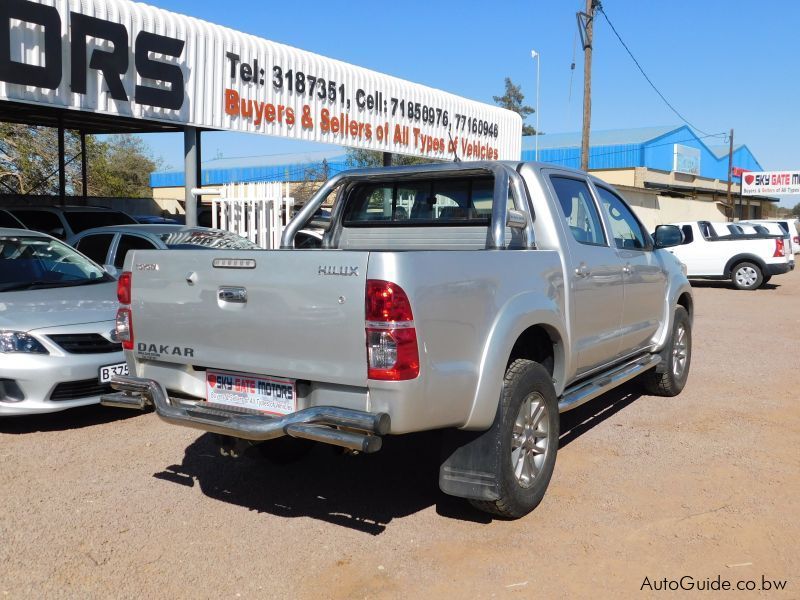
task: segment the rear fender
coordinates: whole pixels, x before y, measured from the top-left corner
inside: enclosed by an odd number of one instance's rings
[[[482,353],[478,382],[469,417],[461,429],[485,430],[490,427],[495,417],[508,361],[515,343],[521,334],[531,326],[539,325],[546,329],[554,343],[554,358],[553,377],[557,395],[563,391],[566,369],[565,358],[568,354],[565,349],[567,341],[564,311],[556,304],[554,299],[545,297],[540,293],[528,292],[513,297],[498,314],[493,324]]]

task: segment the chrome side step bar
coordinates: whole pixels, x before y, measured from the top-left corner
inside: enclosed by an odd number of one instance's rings
[[[101,404],[108,406],[141,409],[153,405],[160,418],[167,422],[233,437],[257,441],[263,441],[287,435],[331,444],[366,453],[378,452],[382,444],[381,436],[387,434],[390,428],[390,416],[385,413],[374,413],[328,406],[310,407],[282,417],[271,417],[257,411],[201,402],[185,401],[168,397],[161,386],[153,380],[131,377],[114,377],[110,385],[120,392],[101,396]]]
[[[661,356],[657,354],[648,354],[626,362],[609,371],[600,374],[588,380],[566,390],[559,403],[559,412],[564,412],[575,408],[652,368],[661,363]]]

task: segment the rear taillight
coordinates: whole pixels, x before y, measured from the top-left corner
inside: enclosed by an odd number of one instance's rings
[[[414,379],[419,375],[419,356],[416,331],[410,303],[406,294],[398,284],[381,280],[368,280],[366,290],[366,336],[368,367],[368,375],[370,379],[396,381]]]
[[[772,257],[784,257],[785,255],[784,240],[781,238],[775,238],[775,251]]]
[[[793,244],[795,244],[800,245],[800,236],[795,236],[792,238]]]
[[[117,335],[122,344],[123,349],[128,350],[132,350],[134,346],[134,338],[132,318],[132,314],[129,306],[131,302],[131,294],[132,272],[123,272],[118,279],[117,292],[118,300],[123,306],[118,309],[116,317],[116,329]]]
[[[134,346],[134,337],[131,312],[129,308],[119,308],[116,315],[116,330],[117,336],[122,344],[123,349],[128,350],[132,350]]]
[[[132,276],[131,272],[123,272],[118,279],[117,292],[118,300],[120,304],[129,305],[131,302],[131,284]]]

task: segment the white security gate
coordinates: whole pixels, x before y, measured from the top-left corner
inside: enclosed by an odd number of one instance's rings
[[[219,197],[212,200],[212,227],[230,231],[238,234],[266,249],[279,248],[282,233],[292,214],[294,199],[288,195],[288,184],[274,182],[270,183],[257,183],[227,184],[221,187]]]

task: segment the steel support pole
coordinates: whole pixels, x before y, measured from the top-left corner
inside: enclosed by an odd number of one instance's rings
[[[65,147],[65,132],[62,118],[59,116],[58,123],[58,134],[59,186],[59,196],[61,206],[64,206],[66,202],[66,170]]]
[[[196,196],[192,194],[192,190],[199,187],[198,164],[199,166],[199,134],[197,128],[186,126],[184,130],[185,182],[185,221],[187,226],[197,226],[197,200]]]
[[[584,50],[584,87],[583,110],[582,143],[581,141],[581,170],[588,171],[589,167],[590,136],[591,120],[591,72],[593,45],[593,22],[595,6],[595,0],[586,0],[586,13],[587,17],[586,26],[586,38]]]
[[[82,195],[84,203],[86,203],[88,195],[88,165],[86,149],[86,135],[84,131],[80,131],[81,155],[81,163],[82,185]]]
[[[732,175],[733,167],[733,154],[734,130],[731,128],[729,139],[728,177],[727,178],[727,203],[731,210],[731,221],[736,221],[736,215],[735,206],[731,194]]]

